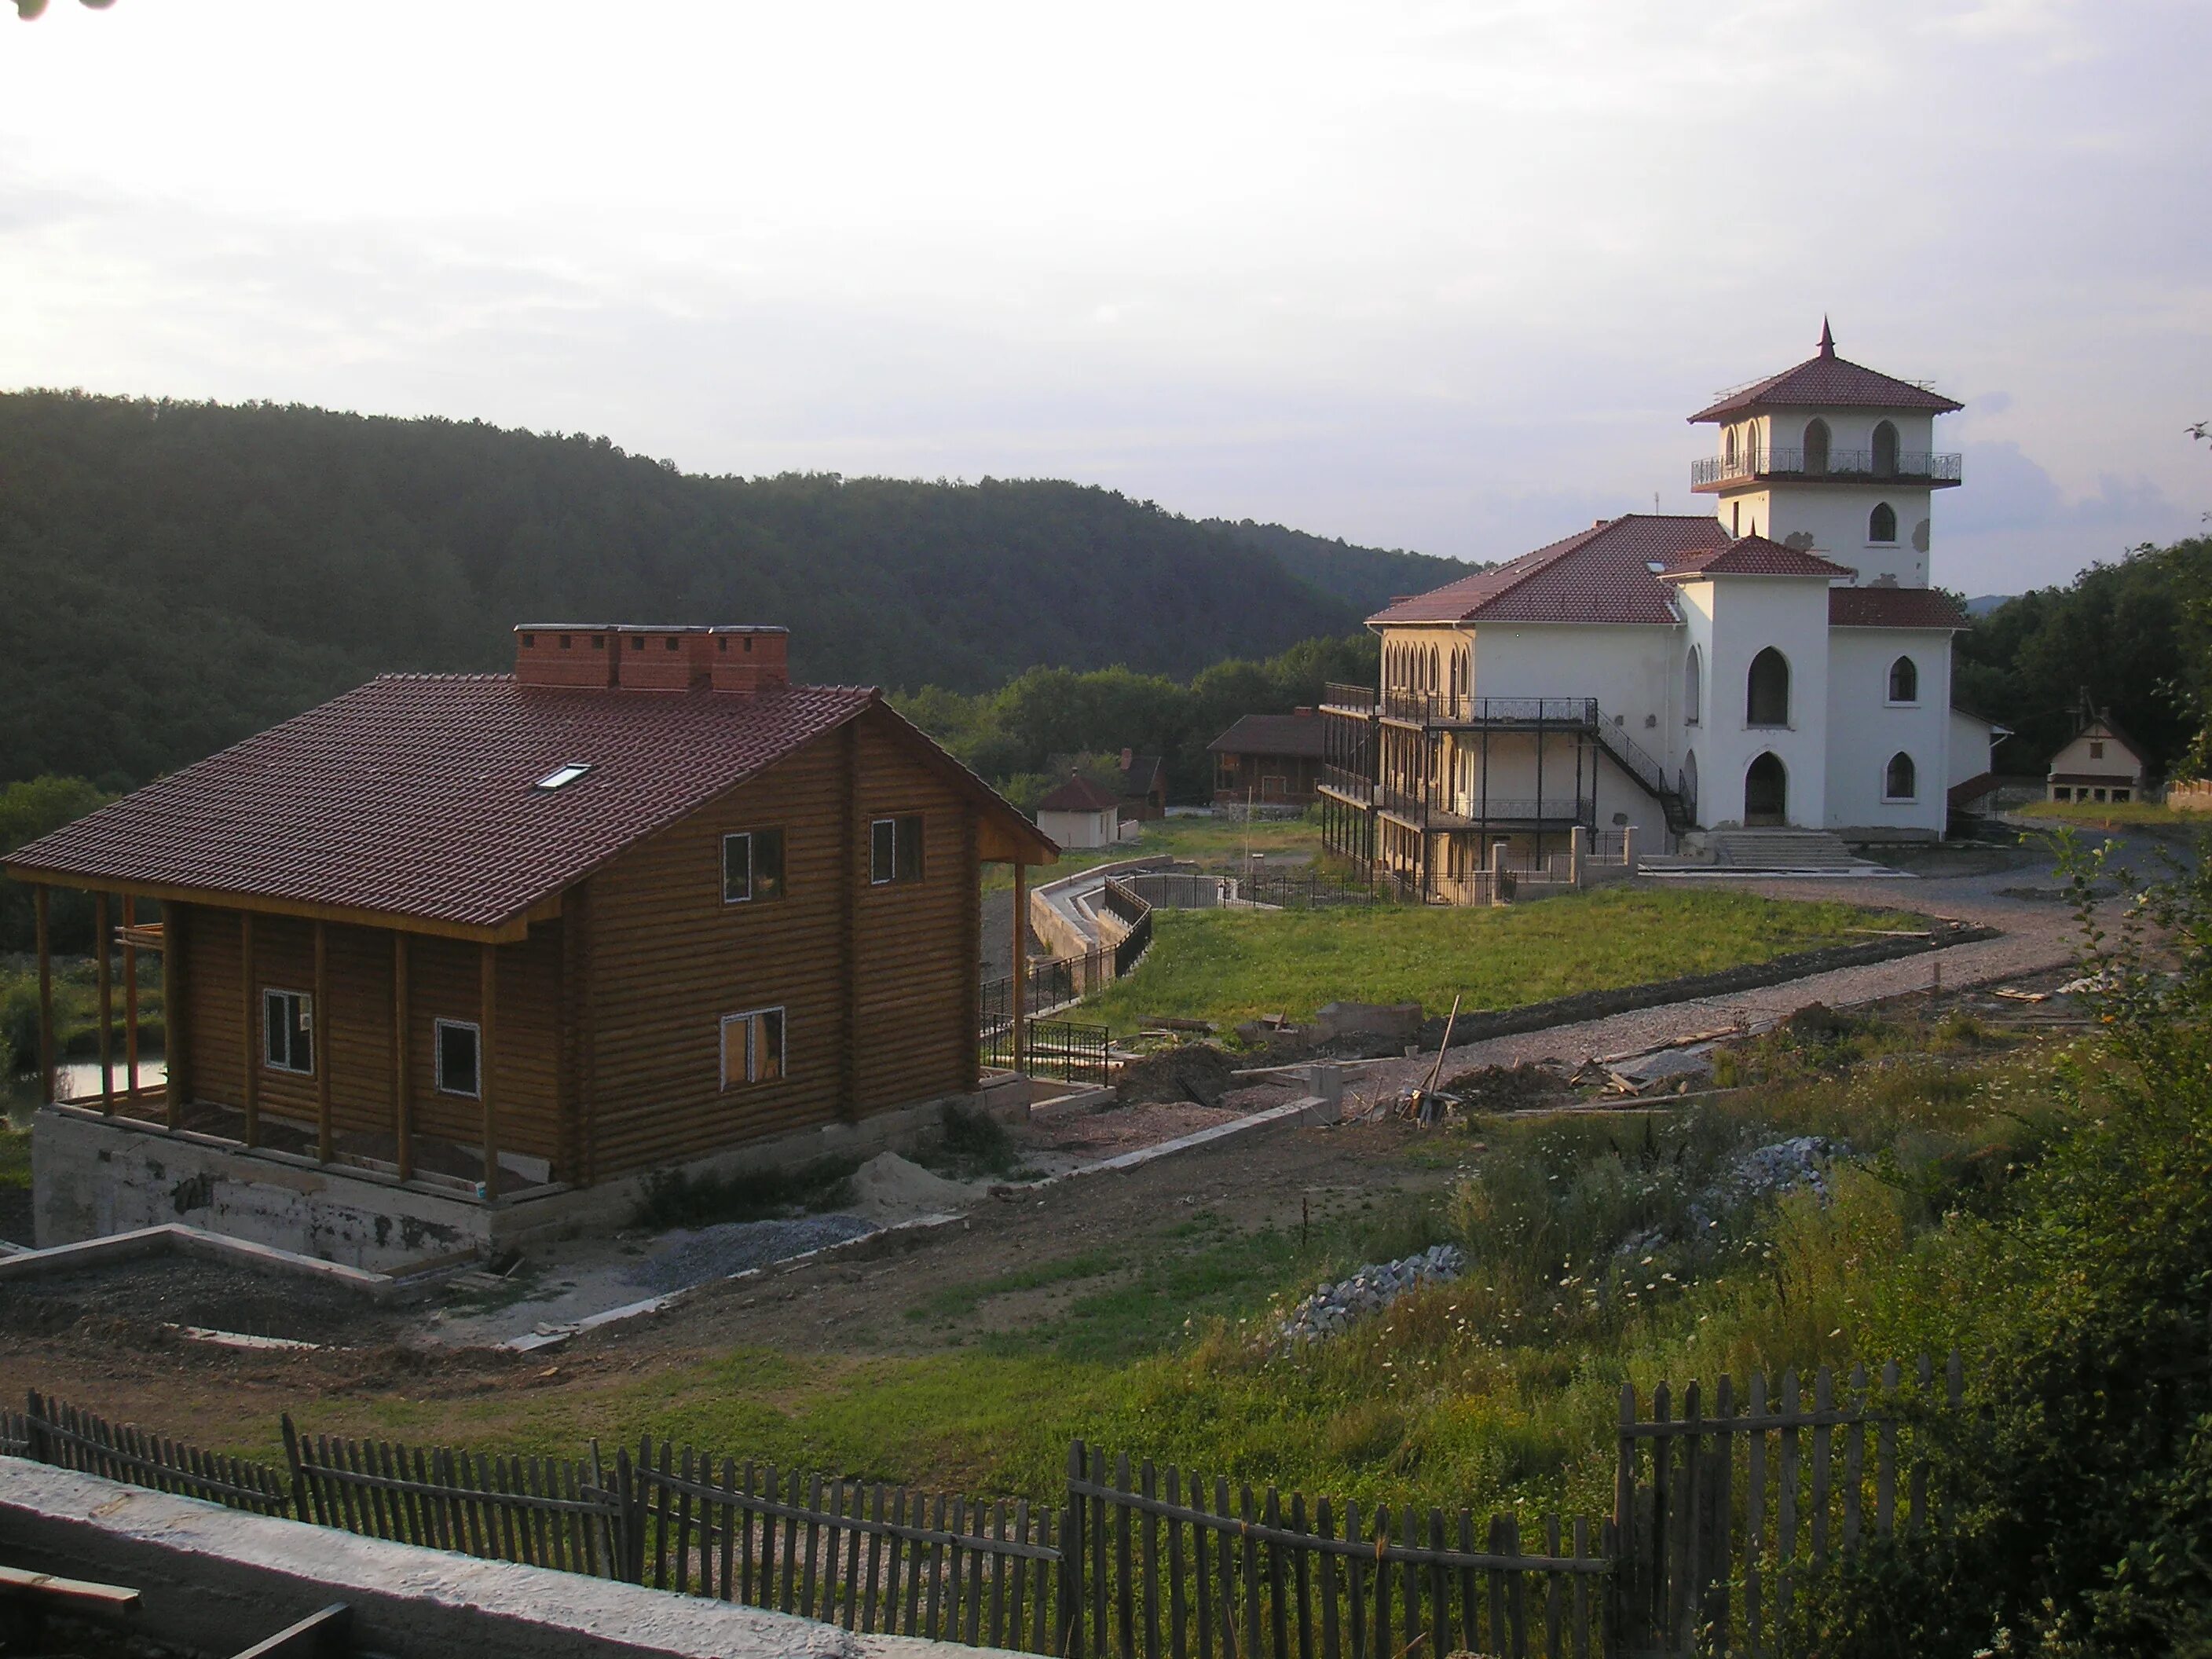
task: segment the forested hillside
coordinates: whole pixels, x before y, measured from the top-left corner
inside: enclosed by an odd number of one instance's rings
[[[1387,550],[1358,546],[1271,524],[1213,520],[1200,521],[1208,528],[1219,529],[1246,547],[1273,554],[1291,573],[1314,586],[1347,600],[1368,615],[1382,608],[1396,595],[1427,592],[1489,566],[1398,550]]]
[[[381,670],[503,667],[513,623],[529,619],[758,620],[790,625],[796,672],[809,678],[981,693],[1040,665],[1084,671],[1113,665],[1184,678],[1228,657],[1267,658],[1304,639],[1352,634],[1381,592],[1428,584],[1419,556],[1343,548],[1357,571],[1327,592],[1243,537],[1099,489],[1048,481],[952,484],[804,474],[757,479],[690,476],[595,437],[544,435],[450,421],[373,418],[296,406],[185,404],[32,392],[0,397],[0,781],[56,772],[121,787],[196,757]],[[1301,572],[1327,574],[1335,544],[1316,542],[1296,559]]]

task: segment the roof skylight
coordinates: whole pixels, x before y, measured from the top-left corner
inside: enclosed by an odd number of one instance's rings
[[[570,763],[561,766],[536,780],[534,787],[539,789],[550,791],[562,788],[577,781],[591,769],[589,763]]]

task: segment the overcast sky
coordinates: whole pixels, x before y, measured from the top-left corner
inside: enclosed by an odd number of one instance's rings
[[[1845,356],[1937,386],[1968,405],[1937,428],[1968,480],[1936,503],[1935,580],[1978,594],[2051,582],[2136,543],[2196,532],[2212,499],[2212,453],[2183,428],[2212,415],[2212,6],[2197,0],[1385,3],[751,4],[732,0],[120,0],[101,13],[58,0],[40,21],[0,25],[0,385],[315,404],[596,434],[694,471],[1073,477],[1196,515],[1251,516],[1369,544],[1504,558],[1613,512],[1701,510],[1686,474],[1712,434],[1682,420],[1713,392],[1808,356],[1826,313]]]

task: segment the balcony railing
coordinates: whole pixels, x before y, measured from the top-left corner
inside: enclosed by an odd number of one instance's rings
[[[1385,783],[1375,786],[1375,804],[1382,811],[1419,827],[1463,830],[1484,824],[1540,823],[1566,825],[1589,822],[1591,803],[1571,796],[1539,799],[1490,794],[1486,799],[1478,794],[1459,801],[1431,802],[1417,793]]]
[[[1692,489],[1711,489],[1726,483],[1770,479],[1832,479],[1844,481],[1943,485],[1959,483],[1962,477],[1962,456],[1957,453],[1902,452],[1891,456],[1869,450],[1830,450],[1824,457],[1800,447],[1778,447],[1769,450],[1704,458],[1692,462]]]
[[[1319,784],[1338,795],[1348,798],[1362,805],[1372,805],[1374,787],[1372,780],[1364,774],[1344,767],[1324,763],[1320,769]]]
[[[1598,719],[1595,699],[1581,698],[1481,697],[1392,690],[1383,693],[1382,706],[1386,717],[1433,725],[1483,725],[1589,726]]]
[[[1376,690],[1370,686],[1333,682],[1325,684],[1322,706],[1330,708],[1340,708],[1364,713],[1372,713],[1376,704]]]

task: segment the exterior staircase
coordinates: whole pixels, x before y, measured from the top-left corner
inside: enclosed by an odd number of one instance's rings
[[[1593,704],[1591,717],[1599,745],[1659,804],[1669,832],[1678,837],[1695,826],[1692,811],[1680,788],[1668,781],[1663,766],[1617,726],[1610,724]]]
[[[1777,828],[1758,828],[1711,830],[1705,836],[1705,848],[1714,866],[1756,870],[1832,870],[1863,866],[1869,862],[1854,856],[1838,836],[1824,830]]]

